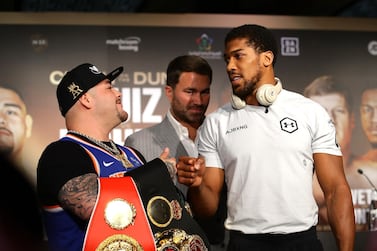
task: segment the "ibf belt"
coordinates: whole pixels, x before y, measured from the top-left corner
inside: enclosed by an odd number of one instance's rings
[[[183,229],[173,228],[168,227],[173,220],[181,221],[182,213],[182,208],[177,200],[170,201],[162,196],[155,196],[149,200],[147,207],[147,214],[150,221],[153,225],[159,227],[161,231],[155,233],[154,235],[157,251],[206,251],[207,249],[204,242],[200,236],[196,234],[191,235],[187,233]]]
[[[83,251],[91,251],[95,250],[100,251],[130,250],[134,251],[149,250],[156,250],[155,242],[152,230],[149,225],[141,199],[134,181],[131,177],[121,177],[119,178],[99,178],[99,190],[97,202],[91,217],[88,227],[84,243]]]
[[[142,166],[125,174],[132,177],[137,187],[148,218],[150,227],[154,234],[155,244],[158,251],[206,251],[211,246],[203,231],[198,224],[192,217],[186,207],[185,202],[177,188],[176,188],[164,163],[159,160],[149,162],[149,166]]]

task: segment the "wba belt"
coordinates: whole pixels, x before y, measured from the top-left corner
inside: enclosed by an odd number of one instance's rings
[[[187,251],[191,250],[200,251],[209,250],[210,245],[203,231],[187,210],[185,203],[180,196],[177,189],[172,181],[164,163],[159,158],[126,174],[127,176],[119,178],[99,178],[99,192],[97,202],[87,229],[83,250],[128,250]]]

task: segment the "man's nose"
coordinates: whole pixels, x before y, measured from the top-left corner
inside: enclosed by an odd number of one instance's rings
[[[191,99],[192,100],[194,104],[202,104],[203,102],[201,94],[199,92],[197,93],[193,93]]]
[[[372,117],[371,120],[375,123],[377,123],[377,106],[375,106],[372,113]]]
[[[5,112],[0,112],[0,124],[2,124],[2,125],[6,123],[6,117],[4,113]]]
[[[226,69],[228,73],[233,72],[231,71],[235,69],[235,64],[233,59],[231,58],[227,61],[226,65]]]

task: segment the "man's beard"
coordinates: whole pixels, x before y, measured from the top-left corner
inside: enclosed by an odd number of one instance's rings
[[[0,145],[0,155],[3,156],[7,156],[11,155],[11,154],[13,150],[13,146],[7,145]]]
[[[196,114],[191,116],[187,115],[189,114],[188,111],[184,112],[183,112],[179,110],[175,110],[174,112],[178,119],[188,124],[201,124],[204,118],[204,114]]]
[[[243,88],[237,91],[236,92],[233,88],[233,93],[237,96],[243,100],[244,100],[256,90],[256,83],[258,83],[260,81],[261,77],[261,72],[258,70],[256,75],[252,78],[249,80],[245,80],[245,83]]]
[[[172,110],[173,115],[175,116],[177,120],[182,121],[188,124],[193,125],[199,125],[203,122],[205,115],[206,107],[203,105],[197,107],[200,107],[204,113],[198,114],[193,115],[192,113],[190,117],[190,107],[194,107],[192,106],[188,106],[184,108],[186,109],[176,109],[176,107],[182,108],[183,107],[178,101],[173,99]]]
[[[128,118],[128,113],[124,111],[120,111],[119,113],[118,111],[118,118],[120,119],[121,123],[126,121]]]

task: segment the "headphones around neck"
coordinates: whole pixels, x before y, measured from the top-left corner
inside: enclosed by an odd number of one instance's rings
[[[260,87],[258,89],[256,94],[256,98],[259,104],[266,107],[271,105],[276,99],[278,95],[281,91],[282,89],[282,85],[280,79],[276,78],[274,79],[277,81],[276,85],[272,84],[264,84]],[[242,109],[246,106],[246,102],[237,96],[233,94],[232,93],[231,100],[231,104],[233,108],[238,110]]]

